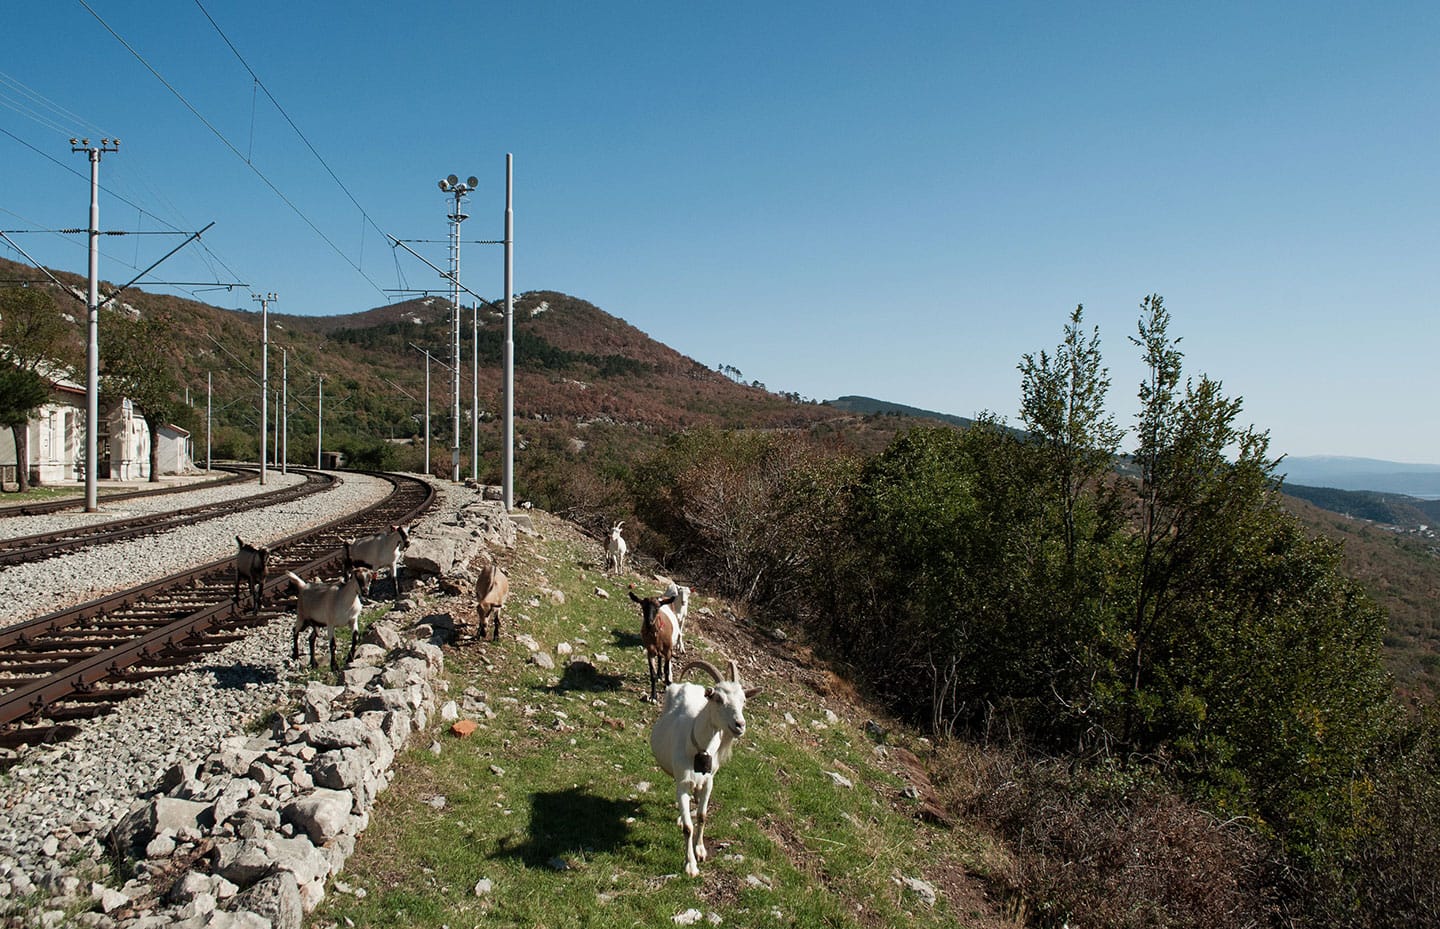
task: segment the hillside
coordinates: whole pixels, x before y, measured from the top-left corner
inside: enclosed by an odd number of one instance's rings
[[[1361,583],[1389,612],[1389,631],[1384,641],[1388,666],[1402,694],[1415,701],[1434,702],[1440,695],[1440,548],[1432,531],[1407,530],[1393,524],[1330,511],[1292,494],[1294,489],[1287,486],[1286,506],[1310,531],[1342,543],[1346,573]],[[1392,510],[1385,510],[1391,517],[1398,515]]]
[[[848,395],[824,402],[829,406],[852,413],[903,416],[935,420],[964,428],[972,426],[975,420],[950,414],[937,412],[862,396]]]
[[[319,926],[773,926],[1015,926],[997,902],[1009,893],[1013,861],[1004,846],[972,825],[952,822],[925,769],[940,758],[926,741],[885,721],[799,647],[779,641],[697,590],[685,659],[738,660],[742,681],[761,690],[746,703],[747,730],[717,778],[705,833],[710,855],[696,880],[681,875],[683,852],[672,783],[652,759],[647,737],[657,709],[647,701],[646,663],[638,644],[639,612],[624,596],[629,582],[648,594],[660,587],[647,573],[615,578],[600,572],[601,546],[565,523],[535,510],[535,534],[523,535],[504,563],[513,585],[500,640],[461,644],[446,658],[450,697],[479,728],[464,740],[440,731],[397,758],[395,781],[383,794],[339,884],[312,919]],[[417,607],[414,616],[469,606],[434,599]]]

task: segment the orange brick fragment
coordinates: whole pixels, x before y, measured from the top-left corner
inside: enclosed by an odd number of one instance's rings
[[[450,732],[457,737],[462,738],[467,737],[474,733],[478,727],[475,721],[468,719],[456,721],[451,727]]]

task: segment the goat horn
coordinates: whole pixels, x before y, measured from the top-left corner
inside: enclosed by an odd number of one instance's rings
[[[692,669],[697,668],[704,670],[714,677],[716,683],[724,681],[718,669],[708,661],[697,659],[686,664],[675,677],[682,678]]]
[[[739,683],[738,666],[736,660],[732,659],[729,662],[730,681]]]

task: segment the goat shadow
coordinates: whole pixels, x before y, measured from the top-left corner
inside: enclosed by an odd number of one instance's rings
[[[643,644],[641,637],[637,631],[627,629],[613,628],[612,633],[614,646],[618,648],[640,648]]]
[[[518,859],[528,868],[553,867],[557,858],[613,852],[633,842],[631,826],[625,821],[639,816],[640,804],[636,801],[611,799],[590,794],[578,786],[562,791],[539,792],[531,795],[531,810],[529,835],[523,842],[515,842],[509,837],[501,839],[499,849],[489,857]]]
[[[228,690],[240,690],[251,684],[274,684],[279,678],[274,668],[242,663],[227,665],[207,665],[198,669],[212,674],[218,688]]]
[[[540,685],[537,689],[553,693],[562,693],[568,691],[613,692],[621,689],[626,679],[621,675],[602,672],[588,661],[576,661],[567,665],[559,682],[553,686]]]

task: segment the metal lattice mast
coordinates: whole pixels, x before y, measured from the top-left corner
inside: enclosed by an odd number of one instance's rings
[[[475,189],[479,180],[471,175],[464,183],[453,173],[438,182],[441,190],[451,194],[454,200],[454,211],[448,215],[450,222],[450,272],[445,276],[450,283],[452,315],[452,366],[451,370],[452,386],[452,481],[460,481],[460,455],[461,433],[460,404],[460,312],[459,295],[460,291],[459,266],[460,224],[469,217],[461,210],[464,197]]]

